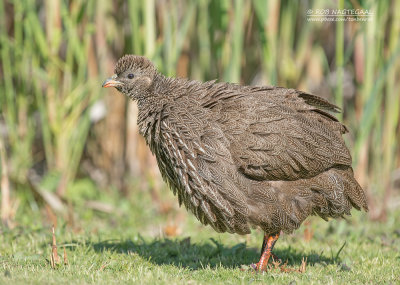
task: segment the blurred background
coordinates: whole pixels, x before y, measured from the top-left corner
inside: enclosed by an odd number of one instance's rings
[[[136,124],[137,106],[115,90],[101,88],[102,81],[113,73],[114,63],[126,53],[148,56],[164,75],[186,77],[203,81],[214,79],[250,85],[275,85],[299,89],[327,98],[342,108],[343,113],[338,115],[350,129],[345,141],[351,150],[356,177],[367,193],[370,206],[369,218],[373,220],[385,221],[392,210],[400,206],[400,122],[400,1],[339,0],[335,1],[243,0],[199,1],[165,0],[131,1],[59,0],[6,0],[0,2],[0,100],[1,212],[3,224],[10,227],[23,223],[26,213],[38,213],[44,223],[57,223],[57,217],[63,217],[69,226],[76,227],[79,209],[92,209],[106,213],[114,213],[122,201],[142,200],[177,224],[186,214],[161,180],[155,161],[138,132]],[[338,22],[308,21],[308,9],[366,9],[373,14],[370,21],[346,21]],[[167,225],[163,231],[168,235],[174,235],[178,229]]]

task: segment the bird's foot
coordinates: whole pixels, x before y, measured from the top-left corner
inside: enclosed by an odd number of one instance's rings
[[[260,264],[260,262],[256,263],[253,263],[249,266],[251,270],[253,270],[257,272],[266,272],[268,268],[269,269],[276,269],[280,267],[282,263],[282,260],[274,254],[271,253],[269,261],[271,261],[270,264],[265,265]]]
[[[277,262],[282,263],[282,261],[279,257],[272,253],[271,252],[271,256],[273,260],[272,262],[274,263]]]
[[[298,269],[294,268],[291,268],[287,267],[288,260],[284,263],[275,255],[272,256],[272,258],[271,263],[268,264],[263,266],[263,268],[262,269],[259,263],[254,263],[249,266],[251,271],[259,273],[268,271],[267,270],[267,269],[271,270],[276,269],[280,269],[281,272],[288,273],[295,272],[302,273],[306,272],[307,262],[307,257],[302,259],[301,265],[300,265]],[[248,266],[245,267],[248,268]]]

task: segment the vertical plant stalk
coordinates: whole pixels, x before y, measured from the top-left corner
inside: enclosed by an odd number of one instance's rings
[[[57,246],[56,242],[55,229],[54,224],[52,227],[52,258],[53,262],[52,265],[54,269],[56,264],[57,265],[60,264],[60,259],[58,255]]]
[[[343,80],[344,72],[343,74],[344,54],[344,22],[339,20],[336,24],[336,70],[337,80],[335,93],[335,97],[336,105],[343,109]],[[344,9],[344,0],[338,0],[338,9]],[[341,121],[343,116],[342,112],[337,115]]]
[[[270,85],[277,85],[278,79],[277,48],[279,25],[281,1],[277,0],[264,1],[262,0],[254,0],[253,3],[257,17],[258,17],[262,27],[261,36],[264,42],[262,46],[263,56],[263,63]]]
[[[234,7],[233,30],[231,33],[231,44],[232,52],[230,60],[225,73],[225,80],[228,81],[238,83],[240,82],[241,69],[241,65],[243,56],[242,49],[243,51],[243,41],[244,9],[244,5],[242,0],[237,0]]]
[[[141,10],[142,12],[141,5],[144,4],[140,1],[133,0],[129,0],[127,4],[128,4],[128,13],[130,21],[131,31],[131,42],[132,52],[139,55],[143,54],[143,34],[141,31]]]
[[[8,170],[5,147],[3,141],[3,137],[0,136],[0,149],[1,171],[1,218],[3,225],[7,227],[11,227],[11,215],[10,194],[10,186],[9,181]]]
[[[268,1],[268,16],[266,30],[267,34],[268,56],[268,61],[267,63],[270,81],[271,85],[278,85],[278,62],[277,45],[279,34],[278,36],[279,30],[280,12],[280,8],[282,4],[280,0],[275,0],[273,1]]]
[[[146,54],[147,57],[151,58],[154,56],[155,48],[155,41],[156,43],[155,36],[155,5],[154,0],[147,0],[145,5],[145,16],[146,38],[146,46],[145,50]]]
[[[68,260],[66,250],[64,245],[63,250],[63,255],[64,265],[68,265]]]
[[[211,47],[209,31],[210,19],[209,20],[208,5],[210,4],[208,0],[200,0],[198,8],[198,22],[196,26],[197,32],[195,36],[199,46],[199,53],[198,64],[192,64],[191,67],[192,76],[197,77],[201,77],[204,79],[206,79],[209,73],[210,68],[211,56]]]

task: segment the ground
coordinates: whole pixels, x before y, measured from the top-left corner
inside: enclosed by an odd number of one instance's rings
[[[305,273],[294,272],[286,273],[276,268],[260,275],[253,272],[245,266],[258,260],[263,234],[256,230],[250,235],[244,236],[216,233],[209,227],[203,227],[192,215],[186,215],[184,210],[175,210],[176,201],[168,193],[165,200],[169,206],[161,210],[159,205],[153,201],[150,194],[142,192],[123,199],[103,193],[100,199],[115,207],[111,214],[97,211],[76,202],[74,209],[74,224],[58,216],[56,231],[58,250],[62,262],[63,248],[65,246],[68,261],[66,266],[61,262],[54,270],[50,264],[51,242],[51,224],[42,208],[30,202],[21,203],[16,216],[17,226],[11,230],[2,228],[0,234],[0,284],[111,284],[132,283],[155,284],[256,284],[260,283],[277,284],[364,284],[369,283],[400,284],[400,211],[392,212],[386,223],[369,222],[365,213],[353,211],[353,216],[345,220],[333,220],[328,223],[316,217],[311,217],[306,224],[291,235],[282,235],[275,247],[275,254],[288,263],[287,268],[297,270],[305,257],[308,261]]]

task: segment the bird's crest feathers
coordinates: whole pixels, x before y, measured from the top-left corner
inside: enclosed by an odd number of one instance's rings
[[[156,70],[152,62],[145,57],[141,56],[131,55],[126,55],[121,58],[118,61],[115,68],[115,73],[119,75],[120,74],[129,69],[133,69],[146,70],[150,69],[152,71]]]

